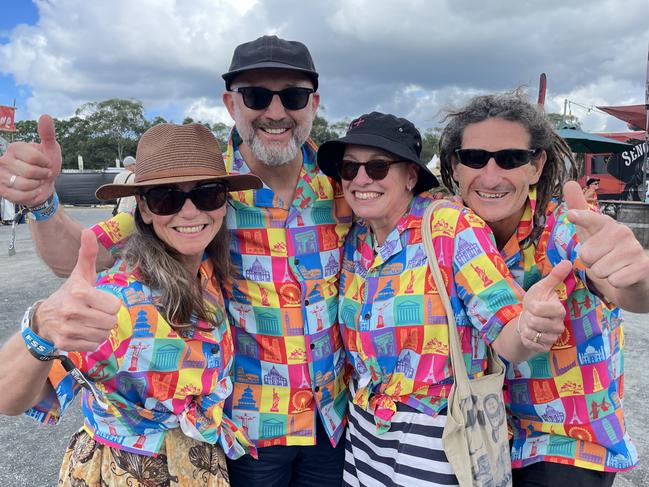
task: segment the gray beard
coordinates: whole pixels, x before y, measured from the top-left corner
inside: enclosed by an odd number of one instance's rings
[[[301,145],[297,139],[296,135],[293,135],[286,146],[278,144],[271,144],[265,145],[260,141],[258,137],[253,136],[251,141],[248,144],[254,156],[261,162],[266,165],[275,167],[285,165],[289,163],[296,158],[299,149]]]
[[[255,126],[249,134],[246,130],[239,130],[239,133],[245,143],[258,161],[268,166],[275,167],[286,165],[295,160],[302,145],[306,140],[311,132],[313,119],[301,127],[297,126],[293,127],[293,133],[287,145],[278,144],[272,143],[264,145],[255,134]]]

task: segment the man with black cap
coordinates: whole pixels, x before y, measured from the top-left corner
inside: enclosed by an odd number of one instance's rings
[[[347,389],[344,381],[345,361],[337,319],[338,279],[343,241],[351,222],[351,211],[342,198],[339,186],[317,168],[315,144],[308,138],[319,102],[317,73],[308,49],[301,43],[272,36],[264,36],[236,47],[229,70],[223,76],[227,87],[222,100],[235,122],[224,158],[229,172],[253,173],[263,180],[264,188],[231,193],[226,223],[231,233],[231,255],[234,265],[233,280],[224,288],[235,347],[234,390],[227,409],[258,447],[259,460],[247,456],[228,464],[232,486],[340,486],[344,456],[344,428],[346,423]],[[29,164],[41,179],[20,181],[22,204],[32,207],[38,224],[31,226],[39,253],[58,274],[66,275],[74,266],[78,246],[81,227],[59,207],[52,181],[60,170],[61,155],[49,116],[40,119],[41,151],[17,150],[10,158],[0,161],[0,169],[15,174]],[[132,230],[132,217],[122,214],[92,228],[103,247],[97,265],[107,267],[113,261],[110,253]]]
[[[583,189],[583,193],[585,198],[588,203],[597,203],[597,190],[599,189],[600,179],[598,178],[590,178],[586,181],[586,185]]]

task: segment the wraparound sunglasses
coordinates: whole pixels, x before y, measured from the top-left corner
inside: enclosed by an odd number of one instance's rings
[[[500,168],[507,170],[517,168],[529,163],[531,159],[535,158],[541,153],[541,149],[505,149],[493,152],[480,149],[456,149],[455,152],[460,163],[468,167],[475,169],[480,169],[486,166],[489,160],[493,157]]]

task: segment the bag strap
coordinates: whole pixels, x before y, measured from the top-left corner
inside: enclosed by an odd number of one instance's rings
[[[422,220],[422,239],[428,260],[428,264],[435,282],[440,298],[444,306],[447,316],[449,332],[449,350],[455,383],[457,388],[468,389],[469,385],[469,380],[460,343],[460,339],[453,311],[447,291],[445,283],[440,270],[436,253],[433,246],[431,229],[434,212],[445,201],[441,200],[434,200],[429,205],[425,211]]]

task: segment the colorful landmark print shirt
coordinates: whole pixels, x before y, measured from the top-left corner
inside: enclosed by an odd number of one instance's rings
[[[233,418],[239,421],[258,446],[315,444],[315,420],[318,413],[334,445],[339,440],[345,425],[347,395],[344,374],[345,357],[337,321],[338,283],[343,243],[351,222],[351,211],[342,197],[339,186],[318,170],[315,146],[310,141],[302,147],[303,163],[293,202],[280,201],[268,187],[231,194],[227,223],[231,236],[234,279],[225,292],[235,346],[234,393],[228,403]],[[239,136],[234,130],[225,157],[227,171],[245,174],[251,172],[238,150]]]
[[[227,224],[231,237],[231,258],[234,264],[234,281],[224,290],[235,346],[234,391],[225,409],[258,446],[315,444],[315,421],[318,413],[333,444],[337,444],[346,423],[347,391],[344,375],[345,358],[337,319],[338,291],[342,247],[351,222],[351,212],[340,191],[340,186],[320,172],[316,163],[316,147],[310,140],[302,148],[303,163],[293,202],[280,201],[269,188],[231,193],[228,203]],[[100,244],[115,252],[132,231],[133,217],[122,214],[93,228]],[[238,149],[241,140],[235,128],[230,138],[228,148],[224,156],[228,172],[245,174],[250,172]]]
[[[398,401],[427,414],[435,415],[445,407],[452,380],[450,364],[447,317],[429,269],[421,234],[422,216],[432,197],[427,192],[413,198],[410,208],[376,252],[369,224],[362,219],[355,222],[346,240],[341,280],[339,313],[345,346],[354,367],[354,403],[373,413],[379,431],[387,431]],[[503,326],[521,312],[522,291],[513,280],[493,242],[491,232],[482,220],[466,209],[448,202],[435,211],[432,223],[433,242],[455,314],[467,368],[472,377],[483,375],[486,365],[487,347],[499,334]]]
[[[565,205],[550,204],[544,230],[536,247],[528,245],[537,192],[533,189],[517,232],[504,247],[502,254],[516,280],[526,289],[549,273],[552,267],[565,258],[573,262],[576,269],[559,289],[569,315],[566,319],[564,333],[547,353],[537,355],[531,361],[508,366],[505,398],[511,409],[514,439],[512,457],[513,467],[521,467],[540,461],[564,463],[595,470],[618,471],[630,469],[637,463],[637,452],[626,430],[623,414],[623,354],[624,336],[620,310],[587,288],[584,270],[577,255],[579,249],[574,226],[567,221]]]
[[[206,258],[200,268],[201,284],[205,306],[215,317],[216,329],[202,321],[194,320],[194,328],[177,334],[156,307],[157,293],[141,283],[135,274],[124,272],[119,261],[114,268],[98,277],[97,288],[117,296],[124,302],[118,314],[118,323],[107,340],[91,353],[68,353],[69,357],[102,394],[102,402],[110,404],[106,411],[84,388],[82,408],[84,416],[84,428],[91,437],[100,443],[133,453],[152,456],[159,452],[167,430],[180,427],[184,434],[200,441],[220,444],[231,459],[245,454],[250,444],[241,431],[223,412],[224,400],[233,392],[230,375],[233,359],[233,344],[229,326],[225,318],[223,296],[213,273],[213,264]],[[49,377],[53,389],[50,395],[26,413],[44,423],[56,423],[81,388],[56,360]]]

